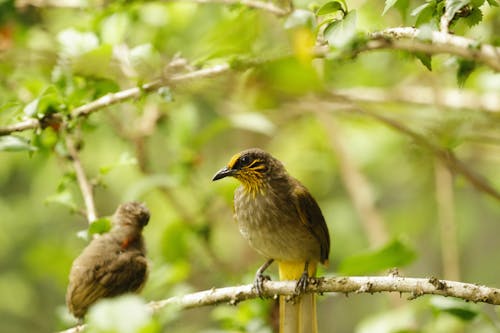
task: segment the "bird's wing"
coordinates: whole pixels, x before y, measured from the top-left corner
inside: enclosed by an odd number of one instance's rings
[[[101,298],[116,296],[126,292],[134,292],[141,288],[146,279],[147,273],[147,260],[140,251],[129,251],[118,254],[118,256],[94,256],[92,261],[93,265],[90,267],[81,263],[82,259],[78,258],[75,262],[70,277],[70,285],[67,294],[67,303],[70,308],[78,317],[82,317],[87,310],[87,308]]]
[[[294,203],[300,218],[300,222],[304,224],[319,242],[320,246],[321,262],[326,263],[328,259],[330,248],[330,239],[328,229],[320,208],[315,200],[309,192],[302,184],[298,183],[294,188],[292,195],[294,200]]]
[[[106,295],[103,297],[110,297],[122,294],[128,292],[134,292],[141,288],[146,279],[147,273],[147,259],[138,251],[125,251],[112,261],[111,261],[104,267],[95,272],[96,280],[101,287],[106,290]]]

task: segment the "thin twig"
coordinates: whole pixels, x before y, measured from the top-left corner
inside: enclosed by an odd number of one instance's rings
[[[230,68],[229,64],[223,64],[187,73],[172,75],[170,78],[160,79],[144,84],[140,87],[136,87],[113,93],[108,94],[97,99],[91,102],[74,109],[71,113],[72,117],[77,117],[86,116],[102,108],[128,100],[140,97],[143,94],[155,91],[161,87],[180,82],[196,79],[200,79],[215,76],[227,72]]]
[[[436,196],[438,217],[438,221],[440,228],[440,238],[443,273],[444,278],[449,279],[456,280],[460,279],[459,250],[457,236],[457,228],[455,219],[454,208],[453,181],[453,176],[450,170],[444,166],[441,160],[435,160],[435,172]]]
[[[93,192],[93,188],[87,178],[79,156],[78,151],[72,138],[68,135],[66,138],[66,144],[76,175],[80,190],[85,204],[86,210],[86,214],[87,220],[89,224],[97,219],[97,215],[94,201]]]
[[[8,135],[13,133],[16,132],[20,132],[31,129],[35,129],[40,127],[40,123],[38,119],[32,118],[28,118],[28,119],[21,121],[21,122],[10,125],[4,127],[0,127],[0,136]]]
[[[412,27],[402,27],[398,28],[391,28],[369,34],[369,39],[363,46],[356,49],[353,53],[355,54],[378,49],[398,49],[429,54],[446,53],[462,57],[466,59],[473,60],[488,66],[495,71],[500,71],[500,48],[487,44],[480,44],[475,40],[440,32],[431,32],[429,36],[424,36],[420,30]],[[153,81],[140,86],[109,94],[74,109],[71,114],[73,118],[84,116],[108,106],[126,101],[154,91],[161,87],[190,80],[212,77],[228,72],[231,68],[230,64],[224,63],[215,66],[182,74],[175,74],[169,77]],[[39,128],[40,124],[37,119],[29,120],[0,129],[0,135],[6,135],[16,131]],[[329,49],[325,47],[319,47],[314,52],[315,57],[321,58],[329,56]],[[245,61],[245,67],[254,67],[266,62],[261,60]],[[276,56],[266,61],[277,60]],[[282,55],[285,57],[290,55]]]
[[[438,295],[459,298],[469,302],[480,302],[495,305],[500,305],[500,289],[474,284],[445,280],[440,280],[436,278],[411,278],[391,275],[390,276],[356,277],[339,277],[314,279],[307,287],[307,292],[320,293],[336,293],[351,294],[388,292],[409,293],[409,300],[425,295]],[[155,313],[168,306],[174,306],[178,308],[187,309],[224,303],[235,305],[242,301],[259,298],[259,294],[255,290],[252,284],[238,286],[212,289],[185,295],[172,297],[164,300],[150,302],[148,305]],[[296,281],[265,281],[262,296],[274,298],[278,295],[291,296],[295,295]],[[75,333],[82,326],[78,326],[59,333]]]
[[[496,92],[478,93],[470,90],[462,89],[434,89],[429,87],[419,86],[399,86],[387,89],[371,87],[360,87],[337,89],[332,92],[336,95],[342,96],[353,101],[380,103],[409,103],[419,105],[431,105],[454,109],[466,109],[500,113],[500,95]]]
[[[479,62],[484,64],[496,71],[500,71],[500,47],[496,47],[492,45],[479,43],[478,41],[464,37],[436,31],[430,32],[428,36],[420,30],[412,27],[401,27],[399,28],[391,28],[370,34],[371,40],[365,45],[364,49],[399,49],[414,52],[422,52],[426,54],[436,54],[445,53],[455,55],[467,59]]]
[[[500,192],[491,186],[487,180],[473,171],[464,163],[456,157],[452,151],[440,147],[428,140],[422,135],[414,131],[395,120],[376,113],[365,111],[363,109],[362,113],[376,119],[394,129],[409,136],[423,147],[427,148],[435,154],[449,169],[458,173],[465,177],[475,188],[493,197],[498,200],[500,200]]]

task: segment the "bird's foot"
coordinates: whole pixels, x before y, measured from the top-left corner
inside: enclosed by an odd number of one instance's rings
[[[307,271],[304,271],[303,273],[297,282],[295,289],[295,293],[298,295],[299,295],[305,292],[309,283],[309,277]]]
[[[264,286],[264,282],[266,281],[270,281],[271,279],[269,275],[265,275],[261,273],[258,272],[255,277],[253,285],[253,287],[257,292],[257,293],[262,300],[263,298]]]

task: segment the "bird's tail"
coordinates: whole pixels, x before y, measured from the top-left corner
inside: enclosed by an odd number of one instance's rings
[[[291,301],[286,301],[286,296],[280,296],[279,310],[280,312],[280,333],[317,333],[316,300],[316,295],[313,293],[306,293],[299,296],[295,299]],[[280,280],[297,280],[302,276],[304,269],[305,262],[279,262],[279,272]],[[315,276],[316,272],[316,263],[310,263],[308,269],[308,275],[311,277]]]

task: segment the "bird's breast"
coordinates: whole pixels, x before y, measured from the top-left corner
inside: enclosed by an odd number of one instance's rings
[[[234,199],[235,209],[235,215],[240,232],[255,250],[268,258],[284,261],[306,261],[317,260],[320,256],[320,247],[313,235],[301,222],[291,198],[268,191],[264,191],[256,193],[246,192],[242,186],[236,190]]]

